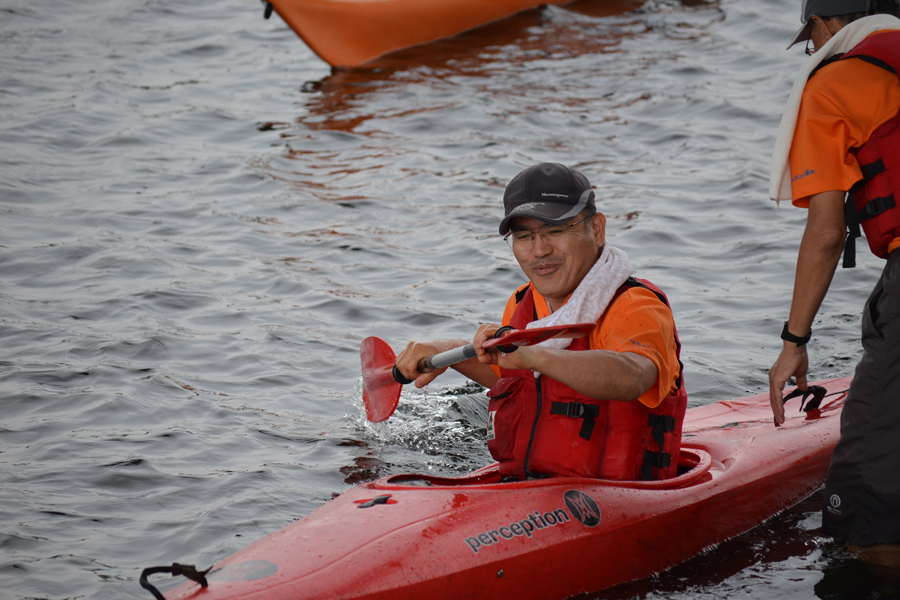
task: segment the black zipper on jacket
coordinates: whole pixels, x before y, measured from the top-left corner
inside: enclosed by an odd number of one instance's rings
[[[526,451],[523,467],[526,476],[531,475],[528,470],[528,464],[533,443],[536,435],[536,431],[542,410],[542,394],[541,377],[537,377],[535,380],[537,395],[537,410]]]

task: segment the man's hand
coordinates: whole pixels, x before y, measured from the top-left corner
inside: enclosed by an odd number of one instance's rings
[[[448,367],[434,370],[428,373],[419,373],[418,364],[420,360],[465,344],[459,340],[439,340],[437,341],[415,341],[409,342],[406,348],[397,356],[396,365],[399,371],[408,379],[414,380],[417,388],[423,388],[444,372]]]
[[[791,377],[795,377],[799,389],[805,392],[807,388],[808,354],[805,346],[798,346],[792,342],[786,341],[778,358],[769,371],[770,401],[776,425],[784,424],[783,389],[786,383]]]
[[[496,346],[488,349],[483,348],[483,344],[494,336],[501,326],[497,324],[484,324],[479,326],[473,341],[478,361],[486,365],[496,365],[506,369],[533,369],[533,359],[531,355],[542,350],[540,346],[519,346],[515,352],[505,353]]]

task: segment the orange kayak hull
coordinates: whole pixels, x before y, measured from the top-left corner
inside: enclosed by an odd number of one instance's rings
[[[521,11],[548,4],[563,4],[572,0],[288,0],[270,0],[276,12],[288,25],[316,54],[332,66],[353,67],[393,51],[451,36]]]

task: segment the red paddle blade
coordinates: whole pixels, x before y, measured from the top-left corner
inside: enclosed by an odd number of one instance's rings
[[[586,336],[596,327],[595,323],[573,324],[511,331],[498,338],[490,339],[483,344],[484,348],[489,348],[501,345],[508,345],[525,346],[537,344],[548,339],[560,337],[567,338],[580,338]]]
[[[368,420],[372,422],[380,422],[389,418],[396,408],[401,394],[402,384],[395,381],[392,372],[396,357],[390,346],[383,340],[377,337],[369,337],[363,340],[360,348],[363,388],[363,399],[366,409]]]

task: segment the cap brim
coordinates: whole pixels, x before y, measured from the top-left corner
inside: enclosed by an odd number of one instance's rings
[[[532,218],[551,224],[562,224],[572,219],[585,209],[593,196],[593,192],[584,194],[575,205],[562,205],[558,203],[544,203],[534,202],[523,204],[517,207],[501,221],[499,228],[500,235],[505,236],[509,231],[511,221],[517,217]]]
[[[801,27],[793,37],[787,48],[790,49],[794,45],[800,42],[806,41],[812,38],[811,37],[812,21],[809,21]]]

